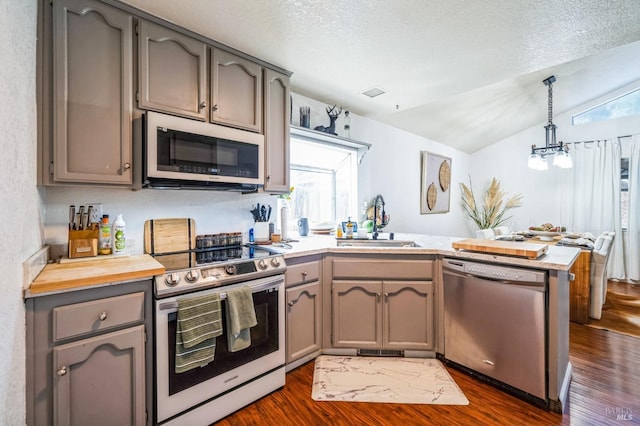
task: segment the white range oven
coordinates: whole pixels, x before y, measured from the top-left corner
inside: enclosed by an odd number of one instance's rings
[[[286,267],[283,257],[259,246],[239,246],[211,256],[203,256],[198,252],[198,258],[223,258],[227,260],[189,266],[185,268],[168,270],[164,275],[156,276],[154,286],[155,334],[155,423],[162,425],[208,425],[249,404],[267,394],[285,386],[285,316],[284,272]],[[222,307],[223,334],[216,338],[215,356],[213,361],[205,366],[180,373],[175,373],[177,310],[179,298],[206,295],[219,292]],[[226,290],[246,285],[251,288],[257,324],[250,329],[251,344],[248,348],[230,353],[227,344],[227,329],[224,311],[226,307]]]

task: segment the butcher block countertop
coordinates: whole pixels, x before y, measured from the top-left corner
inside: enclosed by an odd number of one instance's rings
[[[106,258],[97,257],[90,260],[74,261],[47,264],[30,286],[25,294],[25,298],[56,292],[72,290],[95,285],[102,285],[148,278],[164,273],[165,267],[147,254],[127,256],[113,256]]]
[[[486,253],[499,254],[536,259],[546,253],[548,249],[548,245],[525,242],[513,241],[503,241],[480,239],[466,239],[452,242],[452,247],[457,250],[467,250]]]

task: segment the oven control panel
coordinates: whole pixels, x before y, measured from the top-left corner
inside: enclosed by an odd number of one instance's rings
[[[256,259],[233,262],[224,262],[216,264],[198,266],[188,269],[169,271],[154,278],[154,288],[156,297],[161,297],[203,289],[210,287],[216,287],[248,280],[267,275],[274,275],[278,273],[283,273],[286,268],[286,264],[282,254]]]

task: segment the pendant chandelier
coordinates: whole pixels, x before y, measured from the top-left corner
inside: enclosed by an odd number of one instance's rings
[[[557,126],[552,122],[552,102],[553,100],[552,85],[557,79],[553,75],[542,81],[548,88],[548,122],[545,127],[546,137],[546,143],[544,147],[538,147],[534,144],[531,148],[531,153],[528,162],[528,167],[535,170],[548,170],[548,164],[547,156],[553,155],[553,165],[562,168],[572,168],[572,160],[569,154],[569,147],[561,141],[557,144],[556,139],[556,130]]]

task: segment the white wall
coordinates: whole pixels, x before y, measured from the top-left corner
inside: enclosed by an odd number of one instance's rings
[[[351,113],[351,139],[367,143],[372,145],[359,167],[358,197],[360,205],[380,193],[386,201],[385,210],[390,216],[390,224],[383,230],[387,232],[420,233],[433,235],[468,236],[461,205],[459,183],[466,182],[470,164],[468,154],[439,143],[409,133],[370,119]],[[420,214],[421,151],[428,151],[451,158],[451,192],[449,213],[437,214]],[[294,93],[292,120],[294,125],[299,125],[299,106],[307,106],[311,108],[311,128],[320,125],[329,125],[329,120],[325,110],[328,105]],[[346,137],[344,130],[344,112],[336,121],[336,132],[340,136]]]
[[[558,225],[570,225],[569,215],[563,207],[563,201],[561,197],[563,181],[572,175],[571,169],[562,169],[550,165],[548,171],[535,171],[528,168],[527,163],[532,144],[545,146],[545,122],[532,127],[472,154],[470,171],[477,202],[480,193],[486,189],[491,178],[495,177],[502,183],[503,189],[510,194],[521,193],[524,197],[523,207],[511,210],[513,218],[521,228],[548,222]],[[640,117],[636,116],[576,126],[571,126],[571,116],[576,114],[640,87],[640,80],[565,113],[554,116],[553,121],[557,126],[557,141],[574,142],[604,139],[640,133]],[[554,94],[556,98],[563,95],[557,82],[554,86]],[[589,230],[573,230],[577,232],[583,232]]]
[[[0,245],[0,269],[3,279],[0,288],[2,336],[0,343],[0,425],[19,425],[25,423],[25,316],[22,292],[22,262],[38,250],[41,244],[40,202],[36,186],[36,94],[35,90],[36,26],[37,7],[35,1],[0,0],[0,24],[3,34],[0,38],[0,127],[0,151],[2,155],[2,166],[0,170],[2,201],[0,205],[0,222],[2,241]]]

